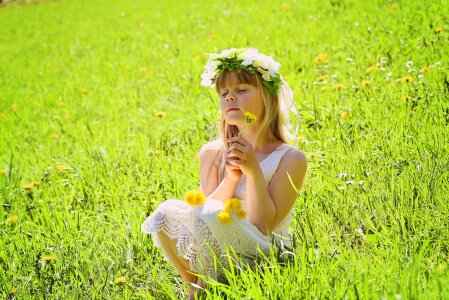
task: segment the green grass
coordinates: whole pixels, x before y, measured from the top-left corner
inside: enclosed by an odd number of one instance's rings
[[[182,283],[148,237],[140,232],[140,224],[158,203],[170,198],[180,198],[187,189],[198,186],[198,151],[201,145],[215,136],[219,105],[213,90],[200,87],[200,75],[207,59],[201,54],[232,47],[252,46],[282,62],[281,71],[294,91],[301,121],[299,148],[308,156],[309,166],[305,187],[298,197],[293,230],[297,242],[287,263],[280,263],[275,254],[255,269],[228,273],[229,286],[210,281],[207,296],[256,299],[337,298],[436,299],[449,297],[449,101],[449,1],[442,1],[284,1],[239,1],[238,5],[219,1],[85,1],[78,0],[0,6],[0,169],[7,174],[0,174],[0,294],[4,298],[61,298],[65,299],[116,298],[176,299],[185,293]],[[329,64],[316,63],[318,54],[327,54]],[[383,61],[381,69],[367,74],[366,69]],[[326,76],[327,83],[314,84],[320,75]],[[64,164],[72,168],[58,171],[54,164]],[[114,284],[121,275],[127,280],[125,285]],[[28,191],[23,184],[38,183]],[[346,88],[336,89],[335,84],[342,84]],[[48,263],[43,256],[52,255]],[[362,80],[371,80],[365,87]],[[19,216],[15,223],[10,216]]]

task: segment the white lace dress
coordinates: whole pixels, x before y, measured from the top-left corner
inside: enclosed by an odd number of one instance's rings
[[[236,253],[251,257],[256,255],[258,247],[263,253],[268,253],[273,238],[283,241],[284,245],[288,245],[290,241],[289,229],[293,213],[293,207],[286,218],[273,230],[273,237],[263,235],[259,230],[246,219],[239,219],[232,214],[233,222],[229,224],[224,224],[217,220],[217,214],[224,209],[224,204],[219,200],[208,198],[204,204],[198,207],[192,207],[184,201],[175,199],[168,200],[160,204],[156,210],[142,223],[142,231],[152,235],[155,245],[160,246],[156,233],[160,230],[171,239],[177,239],[177,247],[178,255],[189,262],[190,271],[199,274],[204,274],[217,279],[223,274],[220,267],[214,267],[214,261],[211,249],[226,268],[228,259],[226,253],[226,249],[231,246]],[[281,159],[286,152],[293,148],[287,144],[282,144],[260,163],[267,185],[277,170]],[[246,179],[243,174],[236,188],[235,196],[242,200],[243,207],[246,211],[245,191]]]

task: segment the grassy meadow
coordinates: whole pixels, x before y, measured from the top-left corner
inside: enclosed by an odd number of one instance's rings
[[[140,232],[141,222],[165,199],[182,198],[185,190],[199,186],[198,148],[217,134],[218,98],[212,89],[200,87],[200,78],[206,59],[204,53],[218,52],[226,48],[252,46],[281,62],[281,73],[293,89],[300,117],[300,127],[296,142],[308,158],[309,168],[304,187],[298,196],[292,229],[296,243],[291,252],[275,253],[254,269],[232,269],[227,273],[228,285],[208,280],[209,288],[202,294],[210,299],[449,299],[449,0],[369,1],[342,0],[304,1],[173,1],[66,0],[0,4],[0,296],[4,299],[178,299],[186,296],[185,287],[148,236]]]

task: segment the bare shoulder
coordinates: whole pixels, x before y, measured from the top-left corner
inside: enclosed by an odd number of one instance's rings
[[[280,176],[286,178],[281,174],[286,174],[290,177],[289,181],[292,180],[295,184],[295,186],[299,188],[303,185],[303,181],[308,167],[307,163],[307,159],[304,153],[297,149],[292,147],[290,150],[285,153],[280,162],[277,172]]]
[[[220,150],[221,146],[221,142],[218,140],[213,140],[215,141],[211,141],[205,144],[201,147],[199,155],[200,155],[200,160],[204,160],[215,159],[217,152]]]
[[[281,164],[287,166],[291,166],[295,168],[299,168],[298,167],[302,168],[307,169],[307,159],[304,153],[301,151],[293,147],[288,151],[286,153],[281,160]]]

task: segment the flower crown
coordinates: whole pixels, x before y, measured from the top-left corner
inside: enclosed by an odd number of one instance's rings
[[[278,72],[280,65],[278,62],[274,61],[272,57],[259,53],[257,49],[253,48],[233,48],[231,49],[224,50],[219,54],[209,54],[209,60],[205,67],[205,72],[201,75],[202,79],[201,85],[206,86],[213,87],[217,79],[225,70],[232,71],[236,69],[241,69],[251,74],[260,73],[262,77],[264,85],[272,96],[277,96],[279,87],[284,83]]]
[[[278,72],[280,65],[278,62],[274,61],[272,57],[259,53],[257,49],[253,48],[234,48],[225,50],[218,54],[210,54],[209,59],[205,67],[205,70],[201,76],[202,80],[201,84],[204,86],[214,87],[217,79],[225,70],[232,71],[236,69],[241,69],[251,74],[261,73],[264,85],[272,96],[277,96],[281,115],[282,126],[282,130],[286,137],[295,141],[299,126],[299,117],[293,97],[293,92],[286,82],[282,78]],[[289,112],[297,115],[294,128],[290,123]]]

